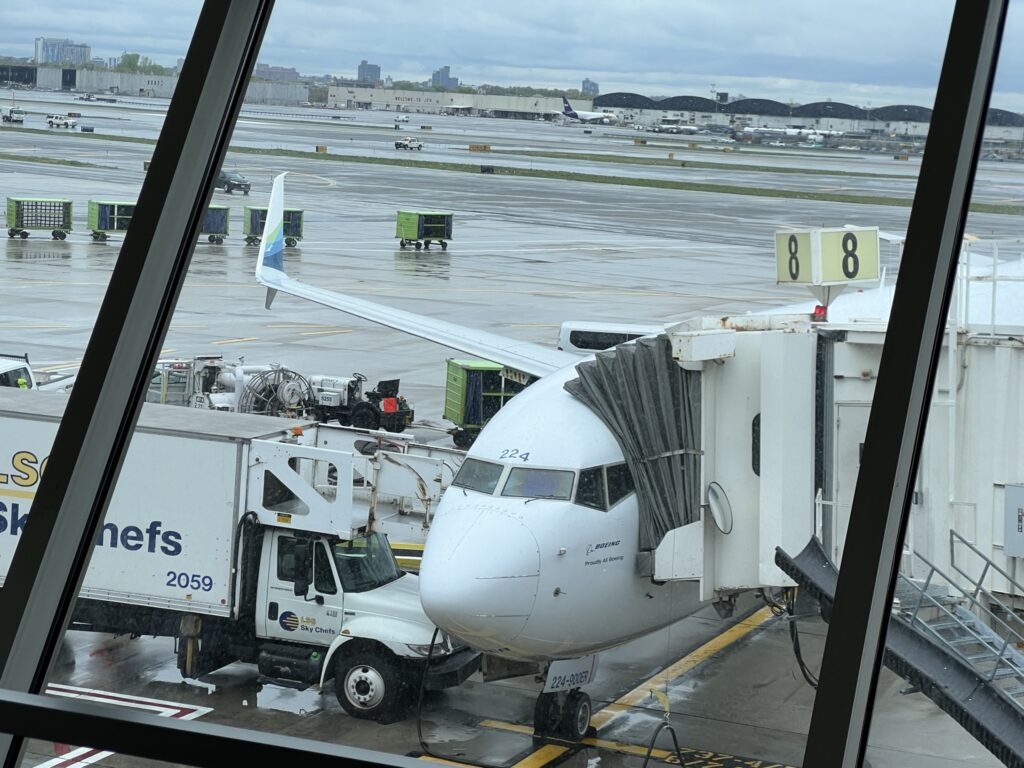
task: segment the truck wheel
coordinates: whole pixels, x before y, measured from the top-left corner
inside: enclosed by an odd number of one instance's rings
[[[380,412],[374,405],[368,402],[360,402],[353,407],[351,417],[351,425],[358,428],[371,429],[378,429],[380,425]]]
[[[402,687],[397,662],[385,652],[366,649],[357,651],[349,657],[342,653],[335,668],[335,692],[339,703],[349,715],[355,718],[372,720],[385,723],[391,721],[398,713],[403,702]]]
[[[285,243],[287,247],[296,247],[298,241],[294,238],[289,237],[285,239]]]
[[[448,244],[447,246],[447,242],[442,240],[440,243],[442,250],[447,250]]]

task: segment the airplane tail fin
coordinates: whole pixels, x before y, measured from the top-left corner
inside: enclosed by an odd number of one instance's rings
[[[563,115],[571,117],[576,117],[576,113],[571,106],[566,96],[562,96],[563,104]]]
[[[274,179],[264,226],[255,273],[257,281],[267,286],[268,290],[265,305],[269,310],[277,291],[271,285],[288,276],[284,273],[283,256],[284,245],[283,222],[283,186],[286,173],[282,173]]]

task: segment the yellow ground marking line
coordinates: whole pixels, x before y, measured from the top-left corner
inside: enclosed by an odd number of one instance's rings
[[[539,749],[513,765],[512,768],[541,768],[567,752],[569,747],[555,745],[549,744]]]
[[[220,340],[211,342],[212,344],[217,345],[223,345],[255,341],[259,339],[256,337],[243,337],[245,338],[240,338]]]
[[[335,330],[315,331],[308,331],[302,332],[298,335],[307,336],[313,336],[332,335],[353,333],[353,329],[339,329]]]
[[[160,355],[164,355],[176,352],[178,350],[174,348],[167,348],[165,349],[161,349],[159,353]]]
[[[627,693],[614,702],[595,714],[591,719],[591,725],[598,730],[604,727],[613,719],[650,696],[652,690],[665,685],[675,679],[764,624],[773,616],[769,607],[764,607],[746,619],[739,622]]]
[[[283,329],[319,328],[332,328],[335,326],[330,326],[326,324],[306,324],[284,323],[267,324],[266,328]]]
[[[454,766],[465,766],[470,764],[461,763],[454,761],[434,757],[428,755],[422,755],[417,758],[423,761]]]
[[[72,361],[65,363],[54,364],[44,367],[34,368],[35,371],[47,373],[60,370],[71,367],[80,366],[82,361],[78,360],[79,361]]]
[[[17,498],[34,499],[35,495],[36,495],[34,491],[26,491],[11,489],[0,489],[0,495]]]
[[[647,755],[647,746],[628,744],[610,740],[591,738],[584,738],[580,743],[599,748],[629,754]],[[483,720],[479,726],[533,736],[534,731],[533,727],[523,725],[494,720]],[[651,754],[654,759],[663,759],[671,753],[666,750],[655,749]]]

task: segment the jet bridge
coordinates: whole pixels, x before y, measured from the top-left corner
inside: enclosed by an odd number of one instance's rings
[[[702,600],[764,586],[791,586],[793,582],[771,563],[775,546],[805,541],[814,529],[816,338],[807,316],[759,316],[739,320],[701,319],[673,327],[663,335],[617,346],[576,367],[580,378],[567,382],[566,389],[593,410],[615,434],[637,486],[641,520],[637,572],[657,580],[699,580]]]

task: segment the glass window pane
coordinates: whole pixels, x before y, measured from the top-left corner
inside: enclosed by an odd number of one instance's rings
[[[575,499],[575,503],[603,510],[606,509],[604,479],[604,471],[602,467],[586,470],[580,473]]]
[[[472,459],[467,459],[462,465],[453,481],[453,485],[489,494],[493,493],[504,470],[503,466],[499,464]]]
[[[1019,205],[1004,194],[1024,183],[1021,165],[1024,131],[1014,50],[1022,40],[1022,8],[1011,4],[974,183],[950,311],[947,318],[903,547],[888,631],[890,643],[898,640],[915,651],[902,666],[881,669],[867,753],[872,764],[907,758],[937,766],[993,766],[1018,763],[1024,758],[1018,738],[1024,718],[1024,528],[1020,440],[1022,408],[1021,284],[1024,244]],[[911,729],[923,736],[908,753],[904,735]],[[971,690],[970,696],[945,696],[945,690]]]
[[[571,759],[629,762],[646,746],[666,713],[695,760],[798,765],[814,697],[794,656],[790,625],[798,626],[802,659],[813,676],[829,627],[772,562],[777,545],[795,555],[815,533],[830,556],[840,562],[888,293],[901,264],[896,234],[905,230],[951,7],[879,12],[852,2],[788,15],[747,9],[635,12],[612,3],[590,4],[571,34],[553,9],[502,9],[489,16],[428,2],[409,23],[373,13],[339,16],[280,0],[218,179],[143,412],[64,644],[75,665],[55,671],[54,684],[211,707],[205,718],[404,754],[420,748],[409,718],[436,626],[435,663],[456,672],[424,697],[424,735],[439,752],[459,751],[464,760],[513,764],[534,750],[530,727],[561,737],[589,722],[599,739]],[[15,145],[115,169],[11,161],[19,196],[74,198],[76,223],[60,259],[20,257],[39,237],[8,238],[0,278],[23,302],[2,308],[4,331],[53,364],[80,358],[88,333],[79,320],[98,306],[167,104],[134,81],[75,110],[95,114],[95,137],[54,127]],[[672,354],[604,398],[633,426],[618,433],[564,384],[580,377],[581,357],[554,357],[565,322],[600,324],[631,339],[637,326],[672,329]],[[281,247],[265,253],[263,265],[315,289],[395,310],[465,327],[460,343],[438,322],[409,335],[279,290],[270,306],[252,274],[278,226]],[[826,272],[810,262],[807,237],[831,237],[832,269],[876,277],[852,285],[812,324],[818,298],[801,278]],[[13,491],[39,471],[48,447],[24,448],[2,431]],[[277,561],[295,539],[314,542],[310,591],[294,596],[295,564]],[[468,649],[487,650],[521,675],[485,684]],[[0,497],[0,541],[25,524],[26,498]],[[31,92],[42,114],[79,103],[71,93]],[[188,45],[185,33],[169,54],[155,47],[140,54],[169,67]],[[687,371],[685,392],[655,385],[668,368]],[[279,220],[270,219],[274,181],[285,170]],[[379,41],[361,52],[339,54],[338,40]],[[874,226],[882,230],[877,271],[868,270]],[[424,40],[459,42],[448,62]],[[90,198],[112,204],[87,227]],[[658,523],[638,487],[669,513]],[[116,56],[148,35],[118,37]],[[663,762],[671,739],[662,732],[656,745]],[[479,51],[507,51],[508,67]],[[631,745],[631,758],[607,748],[613,742]],[[343,653],[328,650],[347,631]]]
[[[571,495],[574,473],[565,471],[514,467],[510,472],[502,491],[502,496],[529,497],[555,499],[569,499]]]

